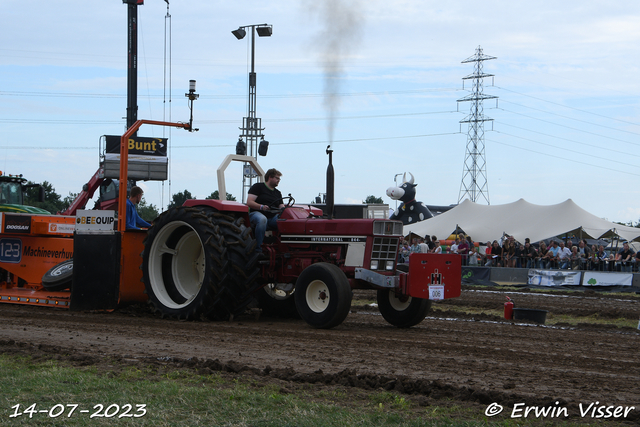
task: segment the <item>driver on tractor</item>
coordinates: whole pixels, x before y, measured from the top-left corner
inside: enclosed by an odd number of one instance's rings
[[[267,230],[273,230],[277,229],[278,210],[284,207],[283,198],[281,192],[276,188],[280,181],[282,173],[274,168],[271,168],[265,173],[264,182],[259,182],[253,185],[249,190],[246,203],[249,208],[249,215],[251,224],[255,229],[255,236],[257,243],[256,251],[262,255],[262,244]]]

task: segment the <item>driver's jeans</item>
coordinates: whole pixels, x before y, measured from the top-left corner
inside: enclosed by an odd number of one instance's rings
[[[257,243],[256,251],[260,253],[262,249],[262,245],[267,229],[272,230],[277,229],[277,220],[280,215],[276,215],[273,217],[268,219],[265,215],[257,211],[253,211],[249,213],[250,220],[252,227],[255,227],[255,235]]]

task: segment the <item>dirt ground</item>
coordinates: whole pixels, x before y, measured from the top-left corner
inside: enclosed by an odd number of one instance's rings
[[[404,396],[418,408],[432,405],[450,407],[459,406],[481,415],[500,406],[505,409],[492,420],[503,420],[514,415],[523,415],[525,407],[566,407],[570,422],[594,422],[599,412],[580,415],[580,407],[609,406],[636,407],[624,417],[611,417],[606,420],[640,425],[640,332],[634,328],[620,328],[590,324],[545,326],[504,320],[499,315],[461,315],[454,306],[459,305],[502,310],[505,293],[497,288],[465,288],[461,297],[439,303],[439,310],[416,327],[401,330],[387,324],[375,308],[366,307],[365,302],[374,300],[375,295],[369,291],[356,291],[350,315],[343,324],[331,330],[315,330],[298,320],[243,316],[228,322],[184,322],[161,319],[149,312],[146,306],[130,306],[108,313],[81,312],[6,304],[0,304],[0,352],[11,354],[29,354],[38,358],[57,358],[79,365],[152,365],[167,369],[192,369],[199,373],[220,372],[238,377],[248,377],[263,384],[278,383],[284,392],[293,393],[322,388],[339,387],[352,390],[354,396],[386,390]],[[545,309],[554,314],[589,315],[597,313],[599,317],[637,319],[640,315],[640,298],[634,294],[624,296],[593,292],[556,294],[509,292],[520,307]],[[549,421],[549,416],[535,418],[532,411],[527,418]],[[514,405],[523,412],[513,412]]]

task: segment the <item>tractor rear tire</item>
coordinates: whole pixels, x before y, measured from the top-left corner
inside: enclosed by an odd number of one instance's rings
[[[226,288],[226,294],[224,298],[227,302],[221,309],[226,310],[229,315],[235,315],[243,311],[248,304],[253,300],[253,294],[259,286],[257,283],[260,273],[258,262],[258,254],[255,250],[257,244],[251,233],[251,228],[246,226],[244,218],[240,217],[235,217],[215,211],[211,211],[208,216],[218,225],[227,249],[229,282],[231,286]]]
[[[42,278],[42,284],[45,289],[49,291],[61,291],[70,288],[72,284],[73,272],[73,259],[69,259],[53,267],[44,274]]]
[[[408,328],[416,325],[423,321],[431,307],[432,300],[417,298],[408,296],[399,298],[393,289],[379,289],[377,292],[377,301],[379,310],[385,320],[396,327],[403,328]]]
[[[297,309],[302,319],[306,321],[310,326],[320,329],[330,329],[342,323],[349,313],[353,293],[350,287],[349,282],[343,271],[333,264],[325,263],[317,263],[309,266],[301,273],[296,282],[294,297]]]
[[[231,287],[228,272],[227,250],[220,227],[212,221],[207,210],[193,207],[179,207],[170,209],[157,218],[148,233],[143,254],[143,278],[150,303],[162,316],[184,320],[194,320],[205,316],[211,318],[224,318],[234,307],[228,307],[227,289]]]

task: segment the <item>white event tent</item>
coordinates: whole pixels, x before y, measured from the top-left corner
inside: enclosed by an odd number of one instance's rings
[[[461,229],[475,241],[482,242],[498,240],[505,234],[514,236],[516,241],[523,243],[528,236],[533,244],[544,239],[570,234],[583,238],[592,239],[618,237],[623,240],[640,241],[640,228],[620,225],[595,216],[581,208],[570,199],[556,205],[534,205],[522,199],[512,203],[501,205],[488,205],[476,204],[468,199],[450,210],[430,219],[404,226],[405,235],[411,233],[421,236],[434,235],[441,239],[447,239],[457,228]]]

